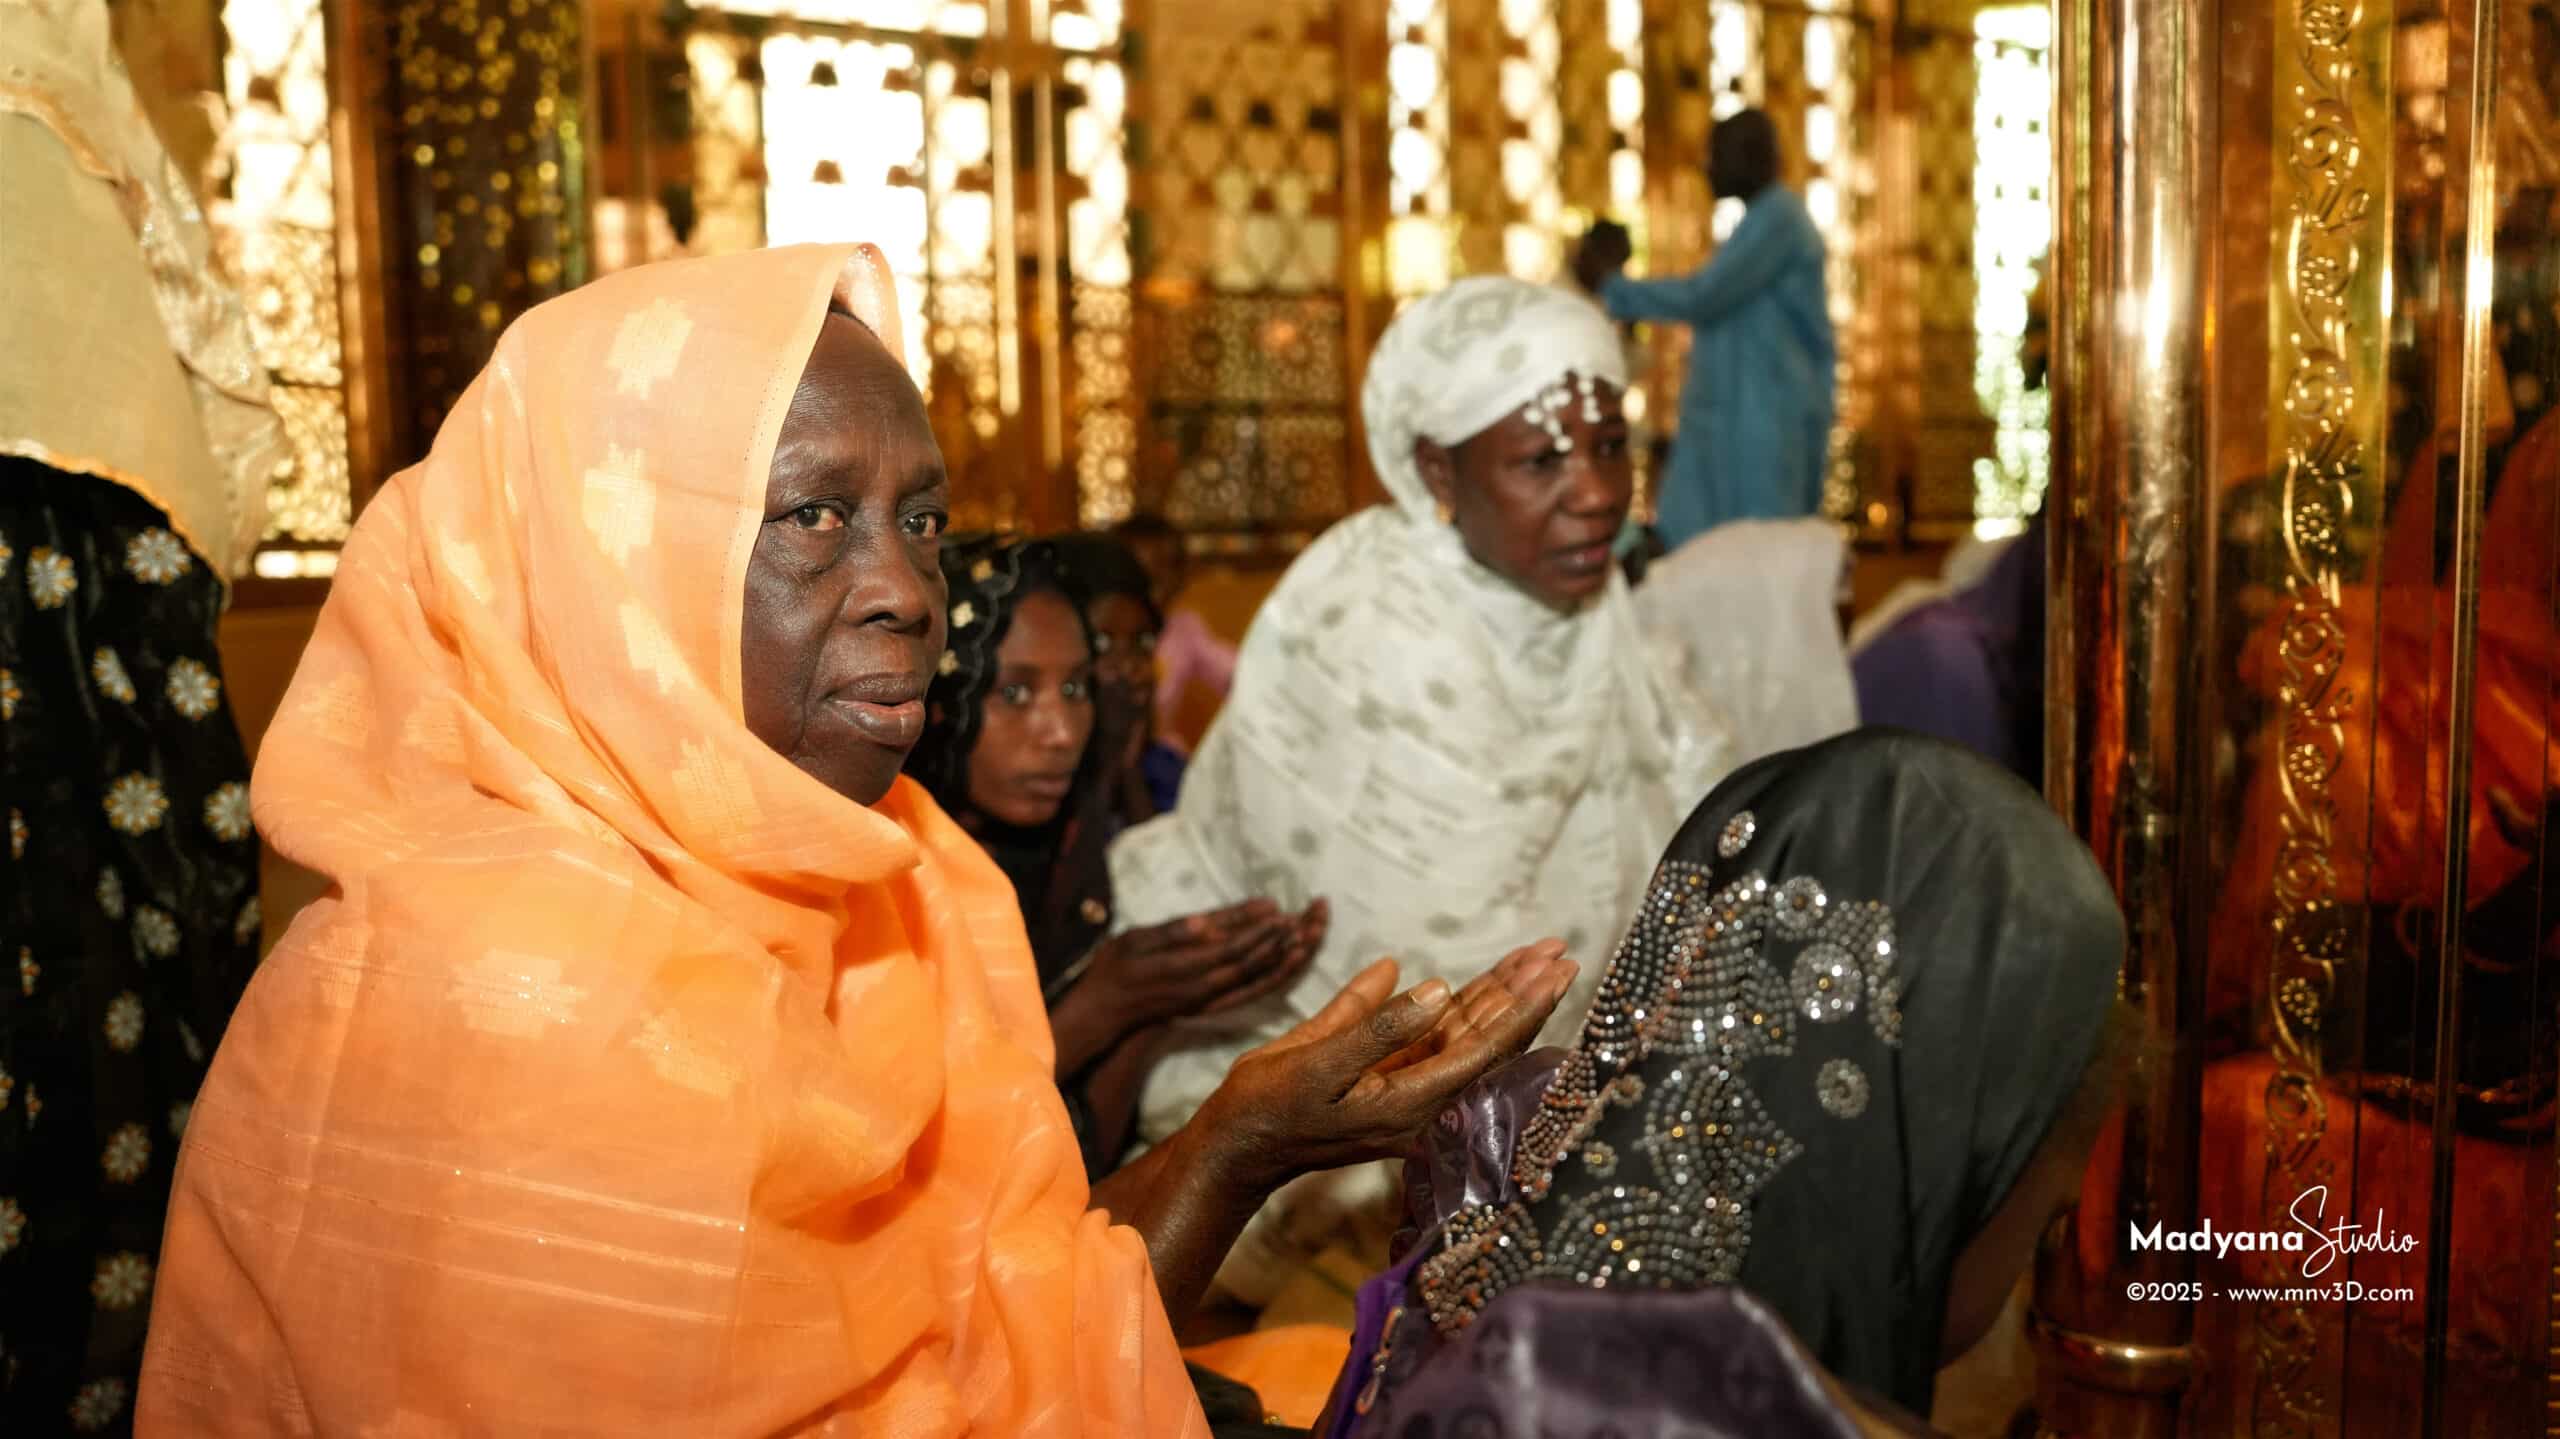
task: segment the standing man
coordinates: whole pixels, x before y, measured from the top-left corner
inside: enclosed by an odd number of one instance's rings
[[[1623,228],[1595,226],[1576,259],[1576,274],[1617,320],[1686,323],[1694,336],[1669,471],[1660,484],[1656,525],[1669,549],[1713,525],[1737,519],[1801,517],[1820,511],[1834,409],[1836,347],[1826,300],[1824,243],[1801,199],[1777,183],[1779,156],[1775,127],[1764,111],[1742,111],[1715,125],[1708,145],[1707,176],[1713,195],[1745,200],[1745,217],[1707,263],[1686,276],[1637,281],[1620,274],[1631,253]]]

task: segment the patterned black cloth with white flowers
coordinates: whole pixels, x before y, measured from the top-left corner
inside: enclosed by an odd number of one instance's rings
[[[0,801],[10,836],[0,892],[0,1258],[0,1433],[127,1432],[171,1174],[191,1098],[259,955],[258,846],[250,822],[247,759],[223,689],[215,640],[222,586],[155,508],[130,490],[21,459],[0,457]]]

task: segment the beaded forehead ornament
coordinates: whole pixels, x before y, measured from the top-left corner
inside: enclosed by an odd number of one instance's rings
[[[1796,1026],[1839,1024],[1863,1010],[1874,1037],[1889,1049],[1900,1045],[1901,987],[1891,912],[1879,902],[1838,903],[1810,876],[1777,881],[1747,868],[1717,889],[1709,867],[1675,859],[1660,866],[1636,923],[1614,957],[1581,1036],[1520,1138],[1512,1173],[1521,1198],[1505,1205],[1475,1205],[1451,1217],[1437,1252],[1418,1270],[1417,1286],[1437,1328],[1455,1335],[1504,1290],[1529,1280],[1566,1280],[1589,1287],[1692,1288],[1734,1281],[1748,1251],[1752,1199],[1803,1147],[1771,1120],[1744,1074],[1757,1061],[1792,1056]],[[1846,1121],[1866,1111],[1870,1081],[1855,1060],[1834,1057],[1812,1079],[1814,1098],[1826,1113]],[[1720,861],[1738,861],[1758,832],[1747,811],[1730,820],[1716,845]],[[1629,1154],[1597,1137],[1605,1119],[1623,1108],[1641,1120]],[[1594,1183],[1553,1215],[1531,1210],[1576,1169]]]
[[[1597,423],[1603,418],[1598,403],[1598,382],[1590,375],[1569,372],[1555,384],[1531,399],[1520,411],[1524,419],[1543,430],[1560,452],[1571,452],[1574,443],[1564,430],[1564,420],[1574,399],[1580,398],[1582,419],[1587,423]]]

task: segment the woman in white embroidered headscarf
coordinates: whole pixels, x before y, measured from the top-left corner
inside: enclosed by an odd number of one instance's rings
[[[1178,1127],[1243,1051],[1280,1035],[1371,960],[1393,954],[1409,976],[1463,980],[1480,954],[1545,934],[1584,954],[1606,951],[1631,921],[1654,856],[1687,809],[1731,766],[1721,724],[1698,699],[1669,691],[1651,663],[1610,549],[1632,501],[1620,337],[1597,307],[1560,290],[1489,276],[1464,280],[1411,307],[1388,328],[1369,367],[1362,405],[1371,458],[1393,501],[1336,525],[1300,556],[1259,612],[1244,642],[1233,692],[1188,770],[1177,809],[1122,836],[1110,854],[1119,926],[1143,925],[1258,895],[1290,908],[1325,897],[1333,920],[1324,948],[1292,992],[1185,1032],[1149,1082],[1140,1123],[1149,1140]],[[1352,1207],[1385,1191],[1376,1169],[1275,1200],[1220,1281],[1254,1303]],[[1569,1035],[1587,1002],[1587,983],[1560,1006],[1550,1032]]]
[[[1817,517],[1732,522],[1709,529],[1649,565],[1633,600],[1636,613],[1667,667],[1691,689],[1712,696],[1732,731],[1735,764],[1816,743],[1857,727],[1860,714],[1843,643],[1840,615],[1848,549],[1841,526]]]

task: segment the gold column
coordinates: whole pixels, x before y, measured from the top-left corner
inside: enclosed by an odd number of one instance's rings
[[[1451,99],[1449,148],[1445,159],[1450,181],[1449,213],[1455,240],[1456,274],[1503,274],[1502,224],[1511,212],[1502,172],[1502,146],[1510,125],[1501,101],[1503,62],[1511,45],[1498,0],[1447,0],[1446,81]]]
[[[1638,234],[1648,274],[1678,274],[1704,262],[1710,252],[1713,199],[1705,182],[1704,161],[1713,119],[1711,28],[1707,5],[1686,0],[1645,0],[1643,52],[1645,102],[1641,119],[1646,201]],[[1672,434],[1677,428],[1677,399],[1684,379],[1691,337],[1685,326],[1651,326],[1645,337],[1650,352],[1650,369],[1640,382],[1645,402],[1647,440]],[[1648,514],[1653,476],[1646,474]]]
[[[2193,741],[2207,697],[2201,656],[2211,650],[2213,511],[2206,488],[2204,397],[2208,392],[2207,249],[2215,208],[2214,28],[2220,16],[2213,0],[2069,0],[2058,7],[2057,366],[2056,460],[2048,509],[2056,572],[2048,779],[2057,803],[2088,840],[2117,886],[2130,927],[2123,991],[2173,1047],[2142,1075],[2099,1172],[2116,1175],[2113,1192],[2078,1214],[2093,1249],[2121,1256],[2124,1223],[2194,1227],[2200,1074],[2195,1027],[2203,968],[2204,848],[2196,827],[2207,762]],[[2193,1373],[2193,1306],[2129,1300],[2129,1285],[2193,1282],[2191,1255],[2153,1250],[2089,1272],[2063,1223],[2040,1259],[2031,1325],[2039,1353],[2038,1411],[2049,1433],[2170,1436]]]
[[[1948,540],[1968,531],[1975,517],[1975,463],[1993,452],[1996,428],[1977,391],[1974,365],[1976,280],[1974,259],[1976,146],[1973,133],[1977,80],[1971,0],[1933,0],[1910,7],[1898,29],[1891,66],[1894,76],[1897,205],[1889,243],[1908,279],[1895,292],[1885,331],[1895,339],[1888,407],[1907,453],[1895,467],[1909,475],[1908,495],[1867,497],[1908,506],[1903,518],[1914,535],[1928,540]]]
[[[1391,215],[1389,98],[1385,64],[1389,37],[1386,0],[1342,0],[1338,8],[1341,112],[1338,163],[1340,168],[1339,273],[1343,299],[1342,386],[1349,479],[1344,491],[1348,509],[1386,502],[1385,489],[1369,463],[1360,403],[1367,358],[1395,309],[1388,280],[1385,236]]]
[[[586,280],[588,271],[585,7],[576,0],[401,0],[374,21],[391,39],[376,101],[383,176],[384,274],[395,350],[405,354],[406,368],[396,376],[395,425],[404,454],[422,454],[454,399],[486,363],[504,326],[523,311]]]

